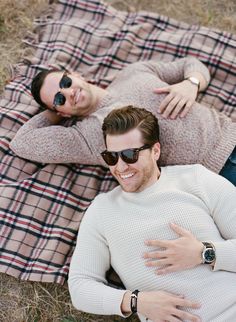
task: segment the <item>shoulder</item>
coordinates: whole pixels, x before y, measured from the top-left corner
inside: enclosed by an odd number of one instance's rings
[[[220,176],[209,170],[200,164],[193,164],[191,165],[182,165],[170,166],[164,167],[166,176],[173,182],[175,182],[179,185],[185,186],[188,187],[198,186],[209,180],[216,179]]]
[[[195,175],[196,172],[201,172],[210,171],[200,164],[192,164],[190,165],[182,165],[168,166],[164,167],[166,173],[170,175],[175,175],[177,176],[182,175],[180,176],[185,175],[190,176]]]
[[[146,61],[141,61],[129,64],[122,70],[122,73],[127,73],[133,71],[133,72],[138,71],[148,71],[152,70],[152,66],[156,65],[155,64],[155,62],[150,60]]]

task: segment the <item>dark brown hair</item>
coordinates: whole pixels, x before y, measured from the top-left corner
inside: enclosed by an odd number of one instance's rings
[[[112,110],[106,117],[104,120],[102,128],[105,142],[106,144],[106,136],[109,135],[123,134],[135,128],[139,129],[142,134],[143,142],[144,144],[148,144],[152,145],[159,141],[159,127],[157,118],[150,112],[142,108],[140,108],[129,105],[121,108]]]
[[[45,79],[48,75],[54,72],[60,72],[57,70],[52,69],[50,70],[44,70],[38,73],[34,78],[31,85],[31,92],[35,100],[42,108],[47,109],[48,107],[42,100],[40,96],[40,92]]]

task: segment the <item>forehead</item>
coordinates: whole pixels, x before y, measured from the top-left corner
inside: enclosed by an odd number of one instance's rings
[[[45,79],[41,88],[40,92],[40,96],[42,100],[48,107],[52,107],[55,94],[58,92],[59,88],[59,83],[63,75],[63,72],[53,72],[49,74],[48,74]]]
[[[119,151],[131,148],[138,148],[143,145],[142,135],[139,129],[133,129],[128,132],[123,134],[115,135],[107,135],[106,139],[107,149],[107,150],[112,151]]]

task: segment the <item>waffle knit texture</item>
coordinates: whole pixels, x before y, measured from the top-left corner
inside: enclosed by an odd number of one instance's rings
[[[134,290],[147,291],[162,290],[185,295],[187,299],[200,302],[202,308],[189,311],[200,316],[204,322],[234,322],[236,314],[236,188],[225,179],[200,165],[163,167],[158,181],[143,191],[136,193],[126,193],[119,187],[108,193],[99,195],[88,209],[82,221],[75,251],[71,263],[69,275],[69,289],[74,306],[80,310],[98,314],[118,314],[122,316],[120,306],[124,292],[108,286],[105,277],[105,273],[111,264],[120,277],[127,290]],[[155,268],[145,266],[142,254],[152,249],[144,244],[145,240],[150,239],[171,240],[179,237],[169,227],[171,221],[189,230],[201,241],[210,241],[214,243],[216,250],[216,263],[213,271],[209,265],[201,264],[194,268],[161,276],[154,274]],[[140,317],[141,321],[145,321],[144,317]]]
[[[160,165],[174,165],[199,163],[218,173],[222,168],[236,144],[236,123],[232,123],[232,120],[215,110],[196,103],[184,119],[179,118],[175,120],[165,119],[157,112],[160,104],[166,95],[153,93],[153,89],[180,82],[196,71],[201,73],[209,83],[209,70],[197,59],[188,57],[168,63],[158,63],[153,61],[133,63],[120,72],[108,88],[108,93],[100,103],[97,112],[69,127],[59,126],[51,126],[49,121],[41,114],[35,116],[21,127],[10,144],[11,149],[18,155],[24,158],[45,163],[67,163],[98,164],[106,166],[100,154],[105,148],[101,129],[104,117],[113,109],[127,105],[132,105],[145,108],[155,114],[159,118],[160,132],[160,141],[162,148],[162,153]]]

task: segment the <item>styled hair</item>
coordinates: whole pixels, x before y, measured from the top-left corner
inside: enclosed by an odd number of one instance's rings
[[[34,77],[32,82],[31,85],[31,91],[32,95],[35,100],[42,108],[47,109],[48,107],[42,100],[40,96],[40,92],[44,82],[45,78],[50,74],[54,72],[58,72],[58,70],[52,69],[50,70],[44,70],[40,72]]]
[[[102,128],[104,139],[106,145],[106,135],[117,135],[126,133],[135,128],[139,129],[142,135],[143,143],[153,145],[157,142],[159,142],[159,130],[158,119],[150,112],[143,108],[140,108],[131,105],[120,108],[112,110],[106,117],[103,122]]]

